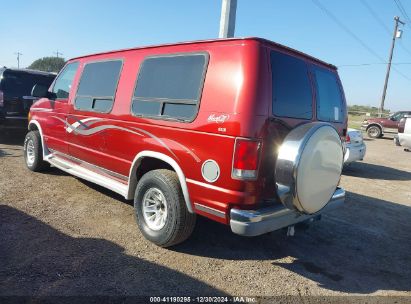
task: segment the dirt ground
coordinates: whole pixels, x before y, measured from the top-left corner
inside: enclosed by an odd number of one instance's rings
[[[113,193],[52,168],[47,174],[33,173],[25,169],[22,147],[24,133],[14,133],[0,137],[0,295],[29,295],[33,296],[66,295],[166,295],[250,295],[254,296],[273,295],[400,295],[411,296],[411,154],[394,145],[391,139],[367,140],[367,154],[365,160],[351,165],[343,174],[341,184],[347,191],[347,200],[343,207],[324,214],[322,220],[313,224],[308,230],[298,231],[294,237],[286,237],[284,230],[253,238],[247,238],[234,235],[229,228],[205,219],[199,219],[194,234],[187,242],[172,249],[161,249],[145,240],[137,229],[132,204]]]

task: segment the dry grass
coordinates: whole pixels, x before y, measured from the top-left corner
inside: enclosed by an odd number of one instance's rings
[[[348,119],[348,127],[351,128],[357,129],[361,129],[361,125],[363,121],[365,116],[361,115],[353,115],[349,114]]]

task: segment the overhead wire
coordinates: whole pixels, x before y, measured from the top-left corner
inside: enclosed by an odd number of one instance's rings
[[[390,37],[392,34],[391,30],[388,27],[378,15],[372,8],[368,3],[366,0],[361,0],[361,3],[367,8],[370,13],[374,18],[386,32]]]
[[[370,47],[360,38],[345,25],[329,10],[318,0],[310,0],[318,7],[331,19],[341,28],[355,40],[360,44],[370,53],[375,57],[380,60],[382,64],[386,61]],[[411,81],[411,78],[404,74],[400,71],[394,67],[392,67],[392,69],[404,78],[408,80],[409,81]]]
[[[409,16],[401,2],[401,0],[394,0],[394,1],[396,5],[400,11],[409,27],[411,28],[411,20]]]
[[[373,17],[380,25],[385,31],[389,37],[392,37],[392,32],[384,22],[372,8],[366,0],[361,0],[361,2],[367,9]],[[411,51],[407,48],[404,45],[400,39],[400,47],[406,52],[411,55]]]
[[[365,66],[380,65],[384,65],[389,64],[386,62],[383,62],[379,63],[370,63],[352,64],[347,64],[339,65],[336,67],[356,67]],[[401,62],[399,63],[390,63],[393,65],[411,65],[411,62]]]

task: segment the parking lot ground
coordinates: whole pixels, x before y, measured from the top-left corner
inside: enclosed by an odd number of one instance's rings
[[[324,214],[321,221],[314,223],[308,230],[296,232],[295,237],[287,237],[283,230],[253,238],[247,238],[233,235],[228,227],[200,218],[193,235],[187,242],[172,249],[159,248],[145,240],[137,229],[132,203],[107,190],[73,177],[53,168],[47,173],[32,173],[25,168],[22,147],[24,134],[11,133],[7,137],[2,133],[0,146],[0,295],[149,295],[248,295],[252,296],[305,295],[382,295],[411,296],[411,154],[394,145],[391,139],[367,140],[367,154],[364,161],[353,164],[344,171],[340,184],[347,190],[346,204],[342,207]]]

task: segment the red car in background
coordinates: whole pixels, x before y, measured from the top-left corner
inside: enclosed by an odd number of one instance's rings
[[[370,138],[378,138],[382,137],[387,133],[398,134],[398,126],[401,119],[406,115],[411,115],[411,111],[399,111],[394,113],[387,118],[369,118],[364,120],[362,125],[361,130],[365,131]]]

